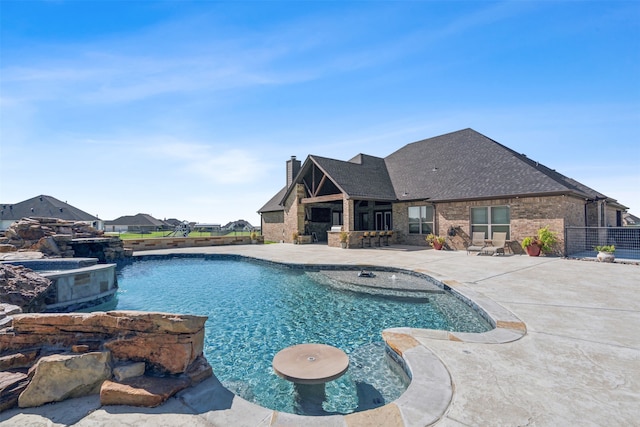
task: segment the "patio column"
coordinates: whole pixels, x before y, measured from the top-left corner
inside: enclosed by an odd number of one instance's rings
[[[355,229],[354,223],[355,211],[355,205],[353,200],[348,199],[346,195],[343,195],[343,230],[349,232]]]

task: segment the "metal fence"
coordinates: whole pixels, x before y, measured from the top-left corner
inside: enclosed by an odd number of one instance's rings
[[[614,245],[616,249],[615,254],[616,259],[640,260],[640,228],[636,227],[565,227],[565,252],[568,257],[577,258],[584,258],[595,257],[597,254],[594,249],[595,246]]]

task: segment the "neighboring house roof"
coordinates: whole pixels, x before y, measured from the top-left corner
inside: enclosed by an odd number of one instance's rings
[[[304,163],[294,183],[300,183],[305,173],[313,164],[322,170],[338,189],[350,198],[397,201],[414,200],[430,200],[436,202],[540,195],[569,194],[588,199],[606,200],[623,208],[618,202],[519,153],[471,129],[458,131],[408,144],[383,159],[361,154],[347,162],[310,155]],[[282,210],[284,201],[294,186],[276,195],[259,212]],[[284,196],[276,200],[280,194]]]
[[[640,218],[631,214],[627,212],[626,211],[623,215],[623,225],[627,226],[631,226],[640,227]]]
[[[156,227],[168,225],[163,221],[159,220],[147,214],[140,213],[135,215],[123,216],[111,221],[105,221],[105,225],[111,225],[134,226],[152,226]]]
[[[47,195],[40,195],[15,204],[4,204],[0,205],[0,220],[17,220],[27,217],[46,217],[74,221],[100,221],[100,219],[73,206]]]
[[[223,227],[221,228],[231,230],[243,228],[248,229],[252,229],[254,228],[248,221],[241,219],[240,220],[234,221],[228,223]]]
[[[175,218],[171,218],[163,220],[165,223],[171,226],[175,226],[183,224],[184,221],[179,220]]]

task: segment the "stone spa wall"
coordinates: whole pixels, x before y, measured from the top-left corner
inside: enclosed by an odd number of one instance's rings
[[[157,406],[179,391],[212,376],[212,370],[203,354],[205,316],[200,316],[145,312],[123,311],[53,314],[21,314],[19,307],[0,304],[0,411],[17,406],[25,408],[85,395],[99,393],[102,405]]]

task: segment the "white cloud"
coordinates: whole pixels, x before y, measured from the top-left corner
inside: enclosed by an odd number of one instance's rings
[[[171,162],[176,163],[180,170],[188,174],[196,176],[213,184],[238,184],[255,182],[265,173],[260,161],[255,154],[248,150],[240,149],[218,148],[214,145],[193,143],[173,142],[171,143],[162,143],[158,145],[148,145],[146,149],[150,155]]]

